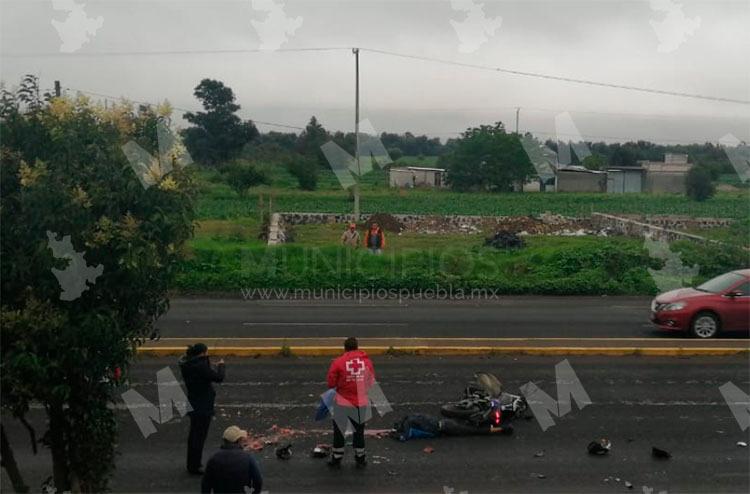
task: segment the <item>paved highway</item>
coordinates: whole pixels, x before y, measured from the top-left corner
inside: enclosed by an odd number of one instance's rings
[[[536,420],[517,421],[514,436],[447,438],[402,443],[389,439],[368,439],[369,467],[364,471],[355,470],[349,449],[342,471],[329,471],[322,460],[308,456],[313,444],[332,441],[328,423],[312,422],[317,395],[325,389],[324,378],[329,358],[227,358],[227,381],[218,387],[218,414],[211,428],[207,451],[214,451],[223,428],[233,423],[259,434],[276,424],[302,430],[305,434],[292,440],[294,455],[290,461],[276,460],[272,446],[259,453],[266,487],[271,493],[293,492],[346,493],[383,492],[468,493],[497,492],[611,493],[634,492],[748,492],[750,485],[750,455],[735,443],[749,440],[750,430],[743,433],[718,388],[729,380],[748,393],[750,378],[746,357],[702,357],[680,358],[644,357],[569,357],[569,362],[593,403],[580,409],[576,405],[544,432]],[[466,381],[479,369],[497,373],[511,392],[531,380],[552,397],[556,397],[555,366],[563,357],[375,357],[379,381],[395,411],[374,419],[371,428],[386,428],[406,414],[415,412],[437,414],[441,404],[458,398]],[[117,413],[121,429],[116,469],[111,486],[115,492],[199,492],[199,480],[183,472],[187,420],[178,417],[157,426],[157,432],[144,439],[128,410],[121,403]],[[34,493],[50,474],[49,455],[43,447],[37,456],[31,455],[26,434],[16,422],[3,418],[20,465]],[[135,365],[131,375],[132,387],[157,404],[156,372],[168,365],[178,374],[174,358],[147,359]],[[610,455],[596,458],[586,453],[586,444],[604,436],[613,444]],[[673,458],[659,461],[651,456],[652,445],[671,451]],[[36,408],[31,414],[32,421],[43,431],[43,413]],[[435,449],[430,455],[422,451],[427,445]]]
[[[156,323],[164,337],[326,337],[354,334],[361,337],[648,337],[656,335],[648,321],[650,297],[546,297],[540,296],[502,297],[479,302],[457,301],[380,301],[348,302],[326,301],[267,301],[232,299],[188,298],[172,299],[171,310]]]

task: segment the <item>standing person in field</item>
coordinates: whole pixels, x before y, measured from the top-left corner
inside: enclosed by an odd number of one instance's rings
[[[356,464],[358,468],[366,467],[365,444],[365,423],[368,418],[369,408],[369,398],[368,393],[375,381],[375,372],[371,361],[365,352],[358,349],[358,340],[351,336],[344,341],[344,354],[333,361],[328,371],[327,378],[328,388],[336,390],[332,413],[333,420],[334,438],[331,458],[328,465],[335,468],[340,467],[345,452],[345,438],[344,434],[349,424],[354,427],[353,442]]]
[[[347,230],[345,230],[341,236],[341,243],[348,247],[356,248],[359,246],[360,238],[359,232],[357,231],[355,223],[350,223]]]
[[[207,346],[201,342],[188,347],[186,355],[181,358],[179,363],[182,375],[186,385],[188,398],[192,409],[189,413],[190,421],[190,430],[188,439],[187,458],[187,469],[189,473],[196,475],[203,475],[202,462],[202,454],[205,442],[214,412],[215,397],[216,393],[213,387],[212,382],[223,382],[225,375],[225,367],[223,359],[218,360],[216,368],[212,367],[209,361]]]
[[[385,248],[385,238],[383,230],[379,227],[378,223],[372,223],[371,227],[367,232],[365,236],[364,244],[372,253],[377,254],[381,254],[383,249]]]

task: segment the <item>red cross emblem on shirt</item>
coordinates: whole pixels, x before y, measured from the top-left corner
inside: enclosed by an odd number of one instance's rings
[[[346,362],[347,380],[362,380],[364,373],[366,368],[364,362],[361,358],[354,358]]]

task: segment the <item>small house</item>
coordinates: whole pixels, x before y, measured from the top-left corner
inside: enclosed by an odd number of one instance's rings
[[[447,186],[445,178],[447,170],[439,168],[417,167],[398,167],[389,169],[389,182],[391,187],[406,188],[420,187],[443,188]]]

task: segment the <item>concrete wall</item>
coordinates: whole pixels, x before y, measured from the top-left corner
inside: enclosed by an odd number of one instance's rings
[[[686,173],[676,172],[662,172],[648,171],[645,177],[644,191],[655,193],[679,193],[683,194],[686,192],[685,181]]]
[[[556,190],[559,192],[605,192],[607,177],[605,173],[591,173],[572,171],[559,170],[557,173],[557,185]]]
[[[718,243],[700,236],[686,233],[626,218],[600,213],[592,213],[592,222],[595,227],[601,229],[607,228],[620,235],[643,237],[649,236],[654,240],[671,242],[677,240],[688,240],[703,243]]]
[[[389,172],[389,182],[391,187],[397,187],[401,188],[406,187],[413,187],[413,175],[411,171],[407,169],[403,169],[399,168],[394,169],[392,168]]]

